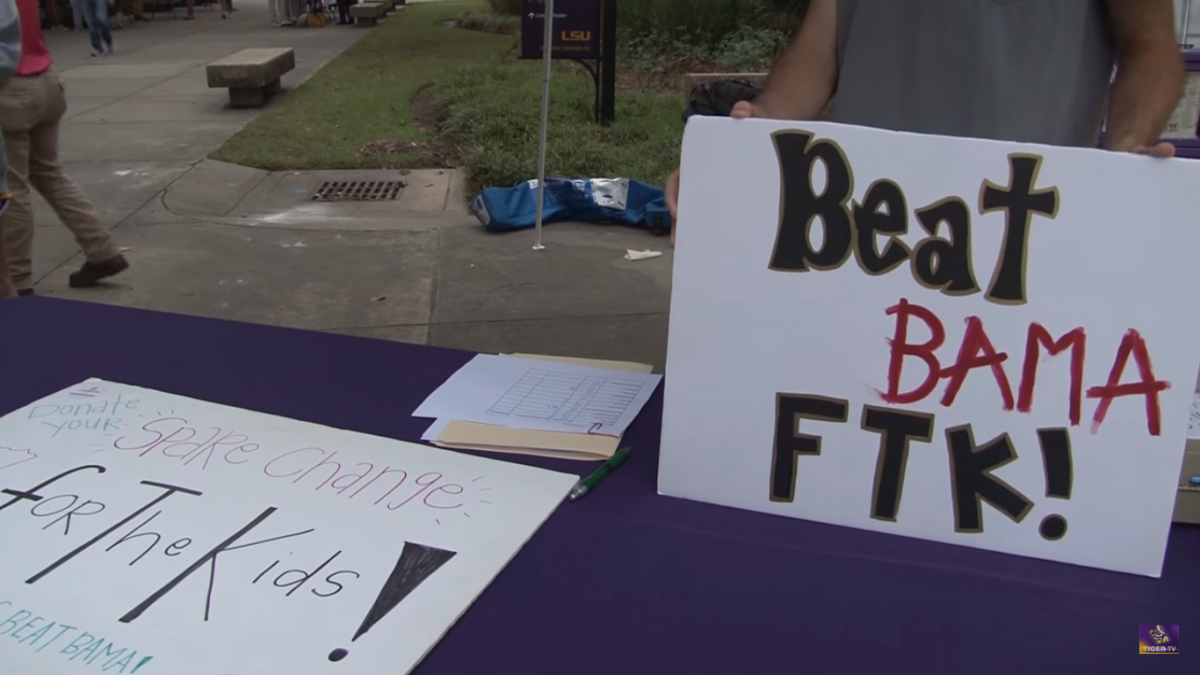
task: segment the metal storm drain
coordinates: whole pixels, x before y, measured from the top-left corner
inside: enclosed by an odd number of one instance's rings
[[[401,181],[328,181],[320,184],[311,199],[315,201],[389,201],[398,199],[404,190],[405,183]]]

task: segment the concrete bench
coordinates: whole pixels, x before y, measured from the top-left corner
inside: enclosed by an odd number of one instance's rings
[[[378,24],[378,20],[386,16],[388,9],[382,2],[364,2],[350,7],[350,16],[355,19],[355,23],[357,27],[372,27]]]
[[[270,97],[281,91],[280,77],[295,68],[295,58],[293,48],[254,48],[243,50],[207,65],[207,79],[209,88],[229,88],[231,108],[261,107]]]

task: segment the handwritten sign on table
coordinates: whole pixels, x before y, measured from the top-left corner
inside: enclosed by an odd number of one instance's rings
[[[659,488],[665,494],[799,518],[1152,576],[1161,572],[1200,354],[1200,318],[1192,292],[1200,229],[1192,226],[1191,199],[1200,180],[1200,163],[1096,151],[916,135],[829,124],[692,118],[685,138],[667,370]]]
[[[408,672],[477,597],[562,500],[576,477],[216,405],[122,384],[89,380],[0,418],[0,671],[19,674],[136,673],[140,675],[393,674]]]

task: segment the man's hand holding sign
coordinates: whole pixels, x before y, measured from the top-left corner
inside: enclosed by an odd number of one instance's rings
[[[825,123],[699,119],[691,121],[683,144],[686,242],[676,254],[660,481],[662,493],[777,514],[1153,576],[1161,569],[1195,377],[1200,363],[1200,318],[1191,303],[1190,255],[1200,246],[1200,230],[1183,226],[1191,216],[1187,196],[1200,181],[1200,164],[1181,160],[1152,161],[1122,153],[900,133]]]
[[[1184,68],[1174,33],[1174,9],[1171,0],[1047,0],[1016,2],[989,0],[921,0],[915,4],[879,0],[812,0],[795,40],[774,65],[765,90],[752,101],[738,102],[730,114],[734,119],[828,120],[877,128],[966,137],[1090,147],[1098,146],[1102,120],[1108,112],[1106,143],[1109,150],[1161,157],[1173,157],[1175,146],[1157,139],[1182,94]],[[666,202],[674,217],[678,217],[679,171],[666,178]],[[1114,59],[1120,63],[1115,79],[1111,79]]]
[[[1193,346],[1200,322],[1189,296],[1191,260],[1200,238],[1187,197],[1200,183],[1200,163],[1148,160],[1131,154],[1170,158],[1175,148],[1157,140],[1181,93],[1183,73],[1169,0],[997,2],[993,0],[813,0],[796,41],[776,63],[764,91],[733,108],[731,120],[692,119],[685,137],[682,168],[667,180],[667,202],[687,234],[676,256],[659,486],[662,493],[777,514],[1154,576],[1161,570],[1200,348]],[[1097,148],[1107,110],[1107,152]]]

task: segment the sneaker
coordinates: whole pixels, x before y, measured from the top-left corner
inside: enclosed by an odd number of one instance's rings
[[[103,56],[103,52],[102,52],[98,50],[94,50],[90,53],[93,58],[97,58]]]
[[[123,255],[118,255],[100,262],[85,262],[81,268],[69,276],[69,286],[73,288],[81,288],[93,286],[103,280],[116,275],[128,269],[130,265]]]
[[[115,48],[114,44],[110,42],[110,43],[107,44],[107,53],[111,55],[115,53]]]

